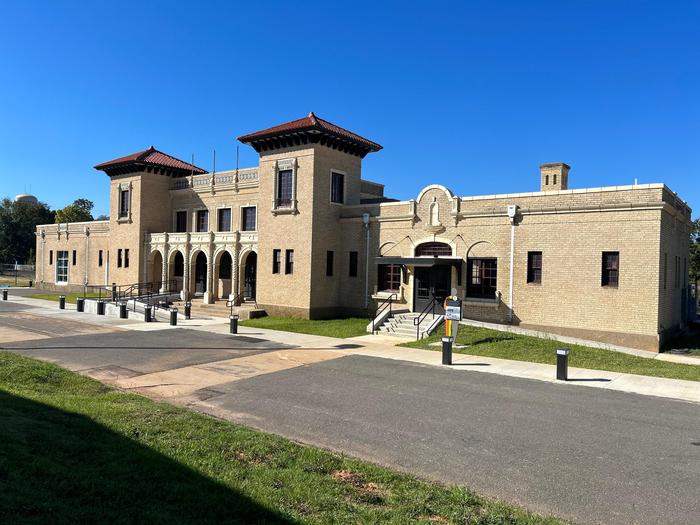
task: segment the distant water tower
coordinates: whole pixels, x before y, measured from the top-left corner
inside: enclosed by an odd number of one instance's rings
[[[36,204],[38,203],[38,199],[34,196],[30,194],[19,194],[14,198],[15,202],[25,202],[29,203]]]

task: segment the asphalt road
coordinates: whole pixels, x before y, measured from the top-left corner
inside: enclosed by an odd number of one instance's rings
[[[512,501],[532,509],[583,523],[629,524],[700,524],[700,407],[690,403],[594,389],[585,389],[481,373],[456,374],[444,369],[368,357],[352,356],[215,387],[220,396],[207,399],[208,410],[260,429],[340,451],[439,480],[466,485],[482,493]]]

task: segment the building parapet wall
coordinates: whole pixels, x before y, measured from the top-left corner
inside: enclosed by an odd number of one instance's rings
[[[224,171],[215,174],[211,173],[180,178],[173,180],[170,189],[172,190],[194,189],[196,191],[200,190],[221,189],[230,189],[252,187],[256,187],[259,181],[258,172],[258,168],[244,168],[244,169]]]
[[[47,236],[59,236],[67,234],[84,235],[87,227],[90,234],[100,234],[107,235],[110,231],[110,225],[108,220],[102,221],[90,221],[70,223],[42,224],[36,226],[36,234],[39,235],[43,234]]]

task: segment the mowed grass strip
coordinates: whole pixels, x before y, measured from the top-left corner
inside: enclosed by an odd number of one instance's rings
[[[30,298],[48,300],[54,301],[58,302],[60,295],[65,295],[66,299],[66,303],[75,304],[77,299],[84,297],[90,299],[97,299],[100,294],[91,292],[84,295],[83,293],[71,293],[61,294],[47,293],[33,294],[29,296]],[[102,299],[108,300],[112,299],[110,293],[106,291],[101,294]]]
[[[562,522],[477,496],[468,490],[427,482],[368,463],[300,444],[183,409],[112,389],[100,383],[50,364],[0,351],[0,523],[368,523],[553,524]]]
[[[366,328],[369,321],[365,318],[349,318],[322,320],[312,320],[289,317],[276,317],[272,316],[242,321],[241,325],[245,326],[301,333],[342,338],[354,337],[367,334]]]
[[[574,367],[695,381],[700,381],[700,365],[682,364],[635,356],[614,351],[562,343],[554,340],[498,331],[485,328],[460,325],[456,343],[468,347],[452,349],[457,353],[540,363],[556,364],[555,348],[570,348],[569,365]],[[441,340],[444,328],[440,328],[434,335],[420,341],[404,343],[400,346],[440,351],[442,347],[430,345]]]

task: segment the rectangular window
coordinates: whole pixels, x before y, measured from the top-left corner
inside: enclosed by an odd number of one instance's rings
[[[276,207],[291,207],[292,203],[292,194],[293,172],[290,168],[287,170],[280,170],[278,173],[276,203]]]
[[[223,208],[218,210],[218,232],[227,232],[231,231],[231,208]]]
[[[242,207],[241,210],[242,215],[241,220],[241,227],[242,231],[256,231],[256,207],[252,206]]]
[[[490,299],[496,299],[497,279],[497,259],[493,258],[469,258],[467,269],[467,297]]]
[[[122,267],[122,249],[118,249],[117,256],[117,267]]]
[[[358,273],[358,251],[349,251],[349,258],[348,273],[349,277],[357,277]]]
[[[53,265],[53,250],[50,250],[49,255],[49,265]]]
[[[602,252],[602,274],[601,285],[609,287],[617,287],[619,282],[619,252]]]
[[[175,232],[182,233],[187,232],[187,211],[177,211],[175,219],[176,224],[175,225]]]
[[[339,173],[331,172],[331,202],[343,204],[344,202],[344,175]]]
[[[101,267],[103,266],[103,250],[99,250],[98,253],[98,266]]]
[[[56,282],[63,283],[68,283],[68,251],[57,251],[56,266]]]
[[[378,287],[379,291],[388,291],[395,292],[400,289],[401,281],[401,265],[388,264],[390,265],[378,265]]]
[[[197,232],[204,232],[208,231],[208,210],[198,210],[196,213],[196,219],[197,217],[196,224],[197,228],[196,229]]]
[[[281,260],[281,250],[279,249],[273,249],[273,258],[272,273],[275,274],[279,274],[280,272]]]
[[[556,185],[557,183],[557,174],[554,174],[553,177],[553,184]]]
[[[129,249],[125,249],[124,252],[124,268],[128,268],[129,266]]]
[[[535,252],[528,252],[527,271],[527,282],[529,283],[540,284],[542,279],[542,252],[539,251]]]
[[[333,274],[334,258],[334,252],[332,251],[327,251],[326,262],[326,276],[332,276]]]
[[[77,258],[77,254],[76,250],[72,250],[72,265],[75,266],[76,264]]]
[[[127,218],[129,215],[130,191],[126,189],[122,189],[124,190],[120,190],[119,211],[119,218]]]
[[[292,274],[293,272],[294,256],[294,250],[286,250],[285,255],[285,274]]]

